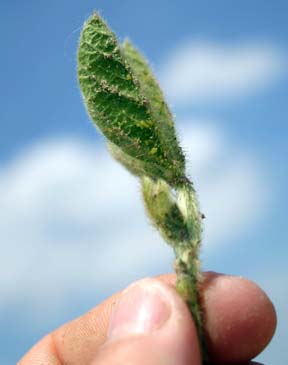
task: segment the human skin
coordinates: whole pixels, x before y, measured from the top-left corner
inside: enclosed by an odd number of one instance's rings
[[[159,330],[146,334],[129,335],[106,340],[112,315],[119,304],[119,298],[123,298],[122,291],[115,294],[82,316],[64,325],[48,335],[35,345],[20,361],[17,365],[101,365],[132,364],[137,365],[152,364],[168,364],[168,360],[163,360],[169,352],[169,365],[201,365],[200,351],[195,327],[187,307],[180,296],[175,292],[175,274],[166,274],[153,279],[145,279],[139,282],[143,286],[154,286],[162,291],[172,306],[173,310],[169,318]],[[201,291],[201,301],[204,313],[206,338],[211,363],[219,365],[230,364],[258,364],[249,361],[259,354],[267,345],[273,336],[276,326],[276,315],[274,307],[267,295],[254,283],[244,278],[206,272]],[[174,362],[174,351],[177,357]],[[137,281],[133,288],[137,287]]]

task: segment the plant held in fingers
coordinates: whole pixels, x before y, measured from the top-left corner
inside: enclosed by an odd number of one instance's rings
[[[204,358],[206,357],[202,315],[199,300],[199,287],[201,283],[201,274],[199,262],[199,248],[201,241],[201,224],[202,216],[199,210],[195,191],[185,172],[185,158],[176,136],[173,120],[158,83],[150,70],[147,62],[128,40],[119,45],[116,37],[98,14],[94,13],[84,25],[81,35],[78,53],[78,77],[85,104],[91,119],[107,139],[109,149],[114,158],[127,168],[131,173],[138,177],[141,183],[143,198],[147,213],[153,224],[159,231],[168,244],[172,246],[175,253],[175,269],[177,276],[176,288],[186,301],[196,323]]]

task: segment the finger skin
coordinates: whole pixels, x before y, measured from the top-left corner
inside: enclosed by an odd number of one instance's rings
[[[237,362],[244,362],[257,356],[267,345],[273,336],[276,325],[276,314],[273,305],[265,293],[254,283],[243,278],[239,277],[235,281],[235,277],[230,276],[216,275],[212,273],[206,277],[203,289],[202,299],[204,303],[206,324],[205,328],[209,351],[211,358],[223,363],[228,362],[232,363]],[[229,359],[226,358],[229,353]]]
[[[255,284],[243,278],[221,275],[209,272],[205,274],[202,289],[202,304],[205,323],[208,348],[211,358],[216,364],[238,362],[247,362],[263,350],[273,336],[276,325],[276,314],[272,303],[263,291]],[[45,365],[60,365],[64,364],[75,365],[87,365],[95,356],[100,346],[104,344],[111,314],[114,306],[120,293],[116,293],[105,301],[84,315],[64,325],[46,337],[32,348],[28,354],[17,365],[39,365],[45,363]],[[175,274],[160,275],[158,279],[174,287],[175,283]]]
[[[149,338],[140,338],[128,339],[114,343],[110,346],[105,346],[101,347],[94,361],[88,365],[129,365],[176,365],[188,364],[191,365],[201,365],[200,355],[198,346],[196,351],[199,353],[196,358],[192,357],[194,353],[190,350],[189,355],[185,354],[179,362],[176,362],[174,358],[171,355],[170,347],[166,345],[166,352],[163,347],[155,348],[155,340],[153,343],[153,338]],[[183,353],[179,347],[179,354]]]
[[[133,293],[141,287],[141,294],[133,298],[141,298],[141,301],[145,300],[144,292],[157,293],[158,301],[154,301],[153,313],[157,307],[157,326],[153,325],[148,331],[138,332],[139,327],[138,323],[132,330],[129,326],[131,318],[133,324],[135,318],[131,313],[135,312],[134,305],[129,308],[129,312],[123,312],[123,306],[119,337],[119,329],[113,332],[106,343],[100,347],[98,353],[90,365],[114,365],[118,364],[157,365],[201,365],[201,357],[199,343],[196,328],[191,316],[188,308],[185,303],[172,287],[156,279],[144,279],[130,286],[126,294],[126,303],[135,303],[135,300],[131,301],[133,297]],[[143,318],[143,311],[136,310]],[[159,306],[161,301],[165,304],[164,308]],[[160,307],[163,315],[159,317],[159,311]],[[145,320],[147,324],[147,316],[144,310]],[[135,305],[140,308],[140,302]],[[127,333],[127,318],[129,330]],[[119,301],[123,303],[123,296]],[[123,327],[123,319],[125,318]]]

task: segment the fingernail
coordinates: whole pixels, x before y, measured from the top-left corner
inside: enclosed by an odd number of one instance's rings
[[[116,304],[114,311],[111,318],[108,334],[108,340],[119,339],[123,337],[127,337],[139,334],[147,334],[156,330],[162,326],[167,320],[171,312],[171,308],[168,300],[165,300],[165,298],[159,287],[154,279],[145,279],[133,284],[125,290],[124,290]]]

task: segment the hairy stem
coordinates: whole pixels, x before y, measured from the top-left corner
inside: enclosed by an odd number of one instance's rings
[[[195,190],[190,182],[186,182],[179,188],[178,197],[178,203],[186,222],[189,233],[189,242],[180,242],[176,247],[174,244],[175,260],[175,271],[177,275],[176,287],[178,291],[186,301],[192,314],[198,334],[204,360],[207,359],[207,354],[203,326],[203,317],[200,302],[200,288],[202,280],[202,276],[199,258],[199,252],[201,241],[202,228],[201,227],[202,215],[199,209]]]
[[[142,179],[142,192],[146,210],[151,220],[168,244],[172,246],[175,254],[175,261],[174,268],[177,275],[176,288],[179,293],[186,301],[195,322],[200,341],[203,357],[207,358],[204,337],[202,312],[201,308],[199,295],[202,276],[200,271],[199,252],[202,231],[201,227],[202,215],[200,212],[195,191],[191,183],[187,180],[183,182],[173,189],[168,184],[161,180],[154,180],[146,177]]]

